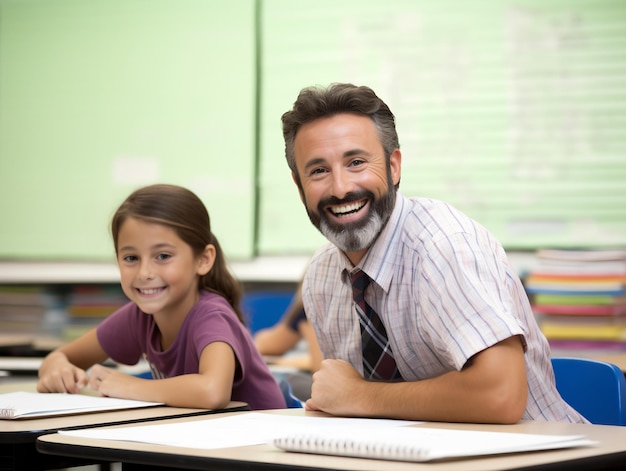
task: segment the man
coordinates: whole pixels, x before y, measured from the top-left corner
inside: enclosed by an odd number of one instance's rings
[[[445,203],[425,198],[406,198],[398,191],[401,173],[401,154],[392,111],[370,88],[335,83],[326,89],[309,87],[301,91],[292,109],[282,116],[286,158],[310,220],[332,244],[320,249],[314,256],[303,282],[303,301],[307,316],[314,326],[325,359],[313,378],[312,395],[306,404],[307,409],[347,416],[387,417],[414,420],[485,423],[514,423],[522,419],[580,422],[587,421],[563,401],[556,390],[547,341],[538,328],[524,290],[501,245],[485,228]],[[370,344],[379,345],[376,357],[370,357]]]

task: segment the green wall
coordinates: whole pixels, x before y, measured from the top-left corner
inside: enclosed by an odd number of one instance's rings
[[[110,259],[112,250],[107,227],[110,216],[124,197],[137,186],[158,181],[182,184],[197,192],[208,206],[216,233],[229,257],[243,260],[255,255],[308,254],[325,242],[308,221],[284,160],[280,120],[303,86],[341,81],[371,85],[395,112],[403,155],[402,193],[448,200],[492,230],[508,249],[531,249],[541,246],[597,246],[626,245],[626,3],[622,0],[389,0],[325,0],[309,1],[275,0],[0,0],[0,258],[82,260]]]
[[[450,202],[492,230],[508,249],[531,249],[543,245],[574,246],[626,245],[626,1],[620,0],[391,0],[387,1],[321,0],[305,3],[286,0],[263,1],[263,65],[261,121],[261,221],[271,221],[271,225],[261,225],[260,250],[278,253],[283,246],[295,251],[312,250],[321,243],[303,211],[294,186],[283,185],[285,169],[279,123],[280,115],[290,107],[301,87],[338,81],[369,85],[390,105],[395,114],[403,156],[401,190],[407,196],[428,196]]]
[[[206,203],[212,219],[213,228],[225,250],[236,259],[252,256],[254,231],[255,87],[255,9],[253,0],[214,2],[203,0],[24,0],[0,2],[0,225],[0,257],[15,258],[66,259],[110,259],[113,251],[108,230],[109,220],[117,206],[135,188],[155,181],[182,184],[195,191]]]

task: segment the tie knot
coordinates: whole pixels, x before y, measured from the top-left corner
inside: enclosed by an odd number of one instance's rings
[[[353,292],[355,296],[358,294],[362,295],[365,290],[369,285],[371,281],[371,279],[366,273],[359,269],[351,275],[351,279]]]

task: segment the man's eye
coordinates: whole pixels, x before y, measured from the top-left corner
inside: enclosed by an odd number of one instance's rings
[[[350,166],[359,166],[363,164],[364,162],[364,160],[359,159],[355,159],[350,162]]]
[[[316,168],[311,171],[310,175],[317,175],[325,173],[327,171],[323,168]]]

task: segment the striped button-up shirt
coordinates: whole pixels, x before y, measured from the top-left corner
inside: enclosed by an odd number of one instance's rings
[[[521,281],[509,263],[505,251],[492,234],[476,222],[446,203],[426,198],[407,198],[398,193],[395,207],[388,223],[358,266],[374,281],[365,292],[366,300],[380,316],[386,328],[397,365],[405,381],[414,381],[438,376],[453,370],[459,371],[473,355],[509,337],[519,335],[524,345],[528,384],[528,401],[523,418],[556,421],[585,422],[584,418],[562,400],[556,389],[550,359],[550,348],[537,324]],[[362,358],[359,321],[354,309],[349,274],[355,269],[345,255],[330,243],[315,254],[307,271],[303,284],[303,300],[307,317],[314,325],[324,357],[346,360],[362,374]]]

